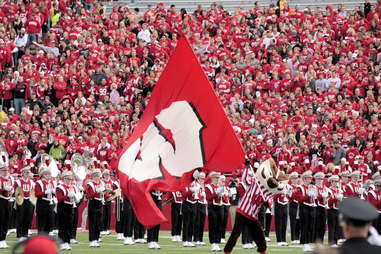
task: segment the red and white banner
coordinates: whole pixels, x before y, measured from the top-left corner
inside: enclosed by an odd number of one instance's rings
[[[122,191],[130,200],[139,221],[148,228],[167,221],[165,217],[153,202],[150,192],[154,190],[169,191],[177,191],[183,186],[184,182],[194,169],[200,168],[225,172],[238,168],[244,162],[244,152],[222,107],[213,89],[212,85],[204,73],[191,47],[185,38],[180,38],[177,45],[154,90],[147,106],[138,124],[120,156],[118,167]]]

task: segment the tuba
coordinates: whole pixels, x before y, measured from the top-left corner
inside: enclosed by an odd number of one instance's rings
[[[76,153],[72,155],[71,160],[71,165],[73,172],[77,178],[78,177],[80,180],[84,180],[86,177],[86,171],[87,169],[85,161],[83,156],[79,153]]]

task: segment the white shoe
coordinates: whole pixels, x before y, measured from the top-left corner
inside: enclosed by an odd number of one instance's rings
[[[283,246],[283,242],[279,242],[278,241],[277,246]]]
[[[54,236],[55,235],[53,231],[51,231],[51,233],[50,231],[48,235],[50,236]]]
[[[57,235],[58,233],[58,229],[52,231],[53,233],[53,234]]]
[[[271,242],[271,239],[269,237],[265,237],[265,241],[267,242]]]
[[[60,245],[60,250],[66,250],[66,244],[64,243]]]
[[[95,247],[95,245],[96,241],[91,241],[89,245],[90,248]]]
[[[134,245],[135,243],[132,239],[131,237],[126,237],[124,240],[123,244],[126,245]]]
[[[189,244],[190,243],[186,241],[184,242],[183,242],[182,246],[185,247],[190,247]]]
[[[340,247],[336,244],[334,244],[330,246],[332,247],[330,248],[336,248]]]
[[[28,236],[31,236],[32,234],[32,230],[29,229],[28,232]]]
[[[303,252],[312,252],[313,250],[313,248],[309,245],[311,244],[304,244],[303,247]]]
[[[345,239],[339,239],[337,243],[339,245],[343,244],[345,241]]]
[[[78,244],[78,241],[75,239],[71,239],[70,242],[70,244]]]
[[[20,242],[26,240],[24,239],[28,239],[25,237],[20,237],[18,241]]]
[[[72,249],[70,245],[68,244],[70,243],[66,243],[66,250],[71,250]]]
[[[177,242],[182,242],[182,239],[180,235],[178,235],[177,237],[176,235]]]
[[[177,242],[177,236],[172,236],[171,239],[172,242]]]
[[[255,243],[253,244],[254,243],[249,243],[248,245],[249,249],[255,249],[256,248],[256,244]]]
[[[0,249],[2,249],[7,248],[5,246],[6,242],[4,241],[0,241]]]
[[[105,231],[102,231],[101,230],[100,235],[105,235]]]
[[[222,243],[220,244],[225,244],[226,242],[226,241],[223,237],[220,242]]]
[[[117,236],[117,240],[124,240],[124,237],[123,233],[118,233]]]
[[[282,242],[283,244],[283,246],[288,246],[290,245],[286,242]]]
[[[155,247],[156,247],[154,242],[149,242],[148,245],[148,249],[155,249]]]
[[[156,242],[154,242],[155,248],[156,249],[161,249],[160,245]]]
[[[249,244],[243,244],[242,247],[242,249],[249,249]]]
[[[96,241],[98,242],[102,242],[102,238],[100,238]]]
[[[192,242],[188,242],[188,247],[195,247],[196,245]]]
[[[218,246],[220,245],[216,244],[216,249],[215,247],[216,250],[215,251],[219,252],[223,250]]]
[[[97,241],[95,241],[94,247],[98,247],[96,248],[100,247],[100,243]]]

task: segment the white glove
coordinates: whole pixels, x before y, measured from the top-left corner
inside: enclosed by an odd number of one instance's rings
[[[75,195],[75,193],[71,191],[68,193],[68,197],[71,198],[73,198]]]
[[[99,193],[103,192],[105,189],[105,187],[103,186],[96,188],[96,192]]]
[[[217,193],[220,197],[222,195],[224,191],[224,187],[220,187],[217,189]]]

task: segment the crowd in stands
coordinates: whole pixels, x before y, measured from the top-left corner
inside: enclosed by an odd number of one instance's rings
[[[216,4],[190,12],[160,3],[144,12],[124,6],[114,7],[108,16],[101,3],[93,1],[48,0],[14,1],[0,0],[0,94],[3,110],[0,114],[0,151],[8,153],[11,170],[16,173],[26,166],[33,167],[39,155],[46,153],[56,159],[61,169],[70,166],[65,162],[76,152],[96,157],[100,167],[107,167],[115,171],[117,167],[117,154],[133,131],[149,100],[150,95],[180,36],[186,36],[191,43],[206,74],[210,79],[250,159],[257,162],[269,153],[274,154],[283,170],[302,173],[306,168],[330,173],[353,169],[360,170],[365,178],[380,170],[381,160],[381,1],[375,4],[363,3],[353,11],[347,11],[344,5],[332,6],[317,10],[291,8],[285,2],[282,7],[254,5],[251,10],[238,9],[233,13]]]

